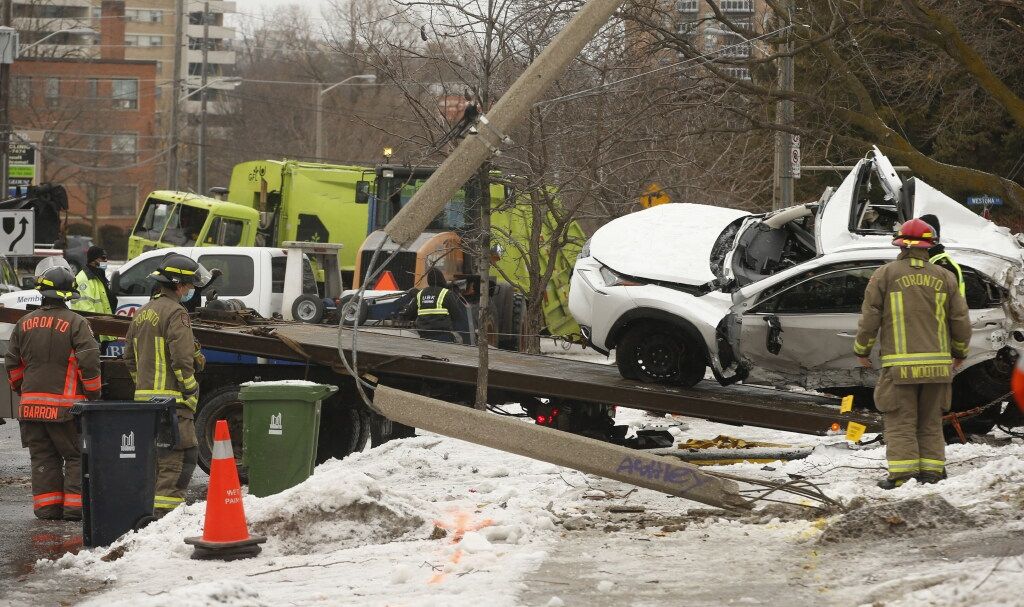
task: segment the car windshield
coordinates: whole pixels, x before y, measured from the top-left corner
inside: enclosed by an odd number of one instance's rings
[[[382,229],[409,201],[425,182],[426,178],[380,177],[377,184],[377,200],[376,213],[374,219],[374,229]],[[427,230],[436,231],[453,231],[462,230],[467,227],[467,215],[465,190],[461,189],[448,201],[441,213],[428,225]]]
[[[139,219],[133,231],[133,235],[139,237],[150,240],[158,240],[172,213],[175,206],[175,203],[149,198],[139,216]]]

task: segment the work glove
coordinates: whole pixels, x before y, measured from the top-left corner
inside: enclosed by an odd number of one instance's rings
[[[205,355],[202,352],[200,344],[197,342],[195,342],[195,347],[193,356],[194,360],[194,367],[196,371],[203,371],[205,367],[206,361]]]

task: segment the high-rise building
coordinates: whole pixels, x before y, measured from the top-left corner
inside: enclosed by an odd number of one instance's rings
[[[756,46],[746,38],[738,34],[721,21],[706,0],[674,0],[674,13],[676,17],[676,32],[689,38],[690,42],[704,53],[727,59],[746,59],[756,52]],[[744,28],[760,33],[764,32],[764,21],[770,10],[764,0],[715,0],[716,6],[730,22],[740,28]],[[750,79],[749,68],[741,66],[723,68],[734,78]]]

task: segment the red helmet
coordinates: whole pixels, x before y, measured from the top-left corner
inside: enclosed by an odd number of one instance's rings
[[[906,248],[930,248],[938,243],[938,237],[933,227],[926,222],[918,218],[915,218],[905,222],[901,227],[897,236],[892,243],[894,246]]]

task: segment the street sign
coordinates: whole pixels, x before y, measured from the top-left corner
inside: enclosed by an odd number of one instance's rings
[[[34,254],[34,210],[2,210],[0,214],[0,253],[9,256],[28,256]]]
[[[660,205],[670,203],[671,199],[669,196],[658,183],[652,183],[645,188],[645,193],[640,198],[640,204],[642,208],[649,208]]]
[[[792,177],[796,179],[801,178],[801,161],[800,136],[795,134],[791,136],[791,145],[790,149],[791,157],[791,167]]]
[[[966,202],[968,206],[982,206],[986,207],[997,206],[1003,206],[1003,200],[999,197],[987,195],[979,195],[975,196],[971,196],[967,197]]]

